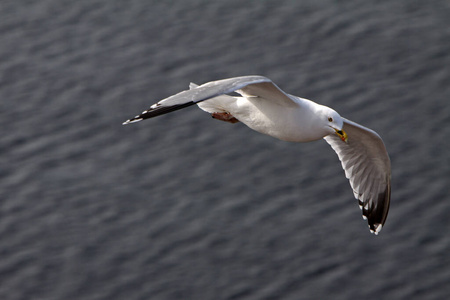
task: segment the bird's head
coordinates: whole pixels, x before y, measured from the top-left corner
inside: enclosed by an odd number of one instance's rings
[[[324,122],[325,122],[327,129],[327,131],[331,134],[336,134],[343,141],[347,143],[348,141],[348,137],[346,133],[343,129],[343,125],[344,123],[343,119],[337,112],[330,108],[326,107],[323,111],[322,117]]]

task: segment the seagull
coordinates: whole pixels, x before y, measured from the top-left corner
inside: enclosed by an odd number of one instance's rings
[[[377,235],[381,230],[386,220],[389,208],[391,191],[391,169],[389,156],[381,137],[374,131],[342,117],[334,110],[328,107],[303,98],[288,94],[283,91],[269,79],[263,76],[252,75],[237,77],[214,81],[199,85],[191,83],[189,89],[173,95],[158,102],[140,114],[124,122],[123,125],[129,124],[168,113],[196,104],[201,109],[211,114],[212,118],[230,123],[241,122],[256,131],[288,142],[310,142],[323,138],[336,152],[362,212],[363,219],[367,220],[370,232]],[[242,97],[227,95],[233,92],[239,93]]]

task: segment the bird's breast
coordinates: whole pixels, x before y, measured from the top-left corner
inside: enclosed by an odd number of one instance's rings
[[[314,128],[314,120],[311,119],[311,114],[307,114],[301,107],[288,107],[262,101],[258,102],[256,98],[255,101],[237,101],[237,107],[230,112],[240,121],[255,131],[271,136],[281,140],[293,142],[309,142],[323,138],[323,133],[318,133]]]

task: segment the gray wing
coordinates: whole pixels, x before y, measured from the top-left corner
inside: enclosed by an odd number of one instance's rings
[[[391,191],[391,169],[389,157],[383,142],[379,135],[375,132],[354,122],[344,119],[344,123],[343,130],[348,134],[348,143],[343,142],[337,135],[329,135],[324,138],[336,152],[342,164],[346,176],[349,180],[355,196],[358,200],[364,219],[368,220],[369,227],[371,232],[378,234],[386,220],[389,208]]]
[[[292,105],[294,102],[290,97],[280,89],[268,78],[261,76],[243,76],[209,82],[199,86],[192,85],[193,88],[184,91],[164,99],[153,105],[147,110],[123,123],[125,125],[164,114],[190,106],[195,104],[218,96],[236,91],[248,97],[259,97],[272,100],[277,101],[281,104]]]

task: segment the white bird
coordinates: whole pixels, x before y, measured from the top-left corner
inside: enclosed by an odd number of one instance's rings
[[[383,141],[377,133],[370,129],[341,117],[336,111],[330,108],[302,98],[285,93],[268,78],[261,76],[243,76],[209,82],[199,86],[191,83],[190,90],[186,90],[162,100],[135,117],[126,121],[123,125],[132,123],[164,114],[196,104],[203,110],[211,114],[213,118],[232,123],[241,122],[256,131],[285,141],[296,142],[309,142],[324,138],[336,152],[362,211],[363,218],[367,219],[370,231],[376,234],[380,232],[386,220],[389,208],[391,189],[391,171],[390,160]],[[238,92],[242,97],[225,95],[232,92]]]

